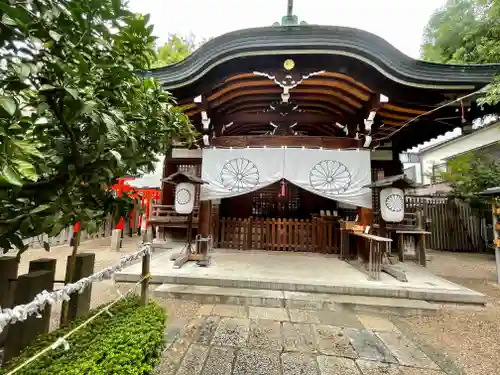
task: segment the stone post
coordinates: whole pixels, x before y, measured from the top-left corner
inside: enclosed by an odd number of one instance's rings
[[[29,263],[29,273],[40,271],[49,271],[51,274],[52,280],[55,280],[56,268],[57,259],[47,258],[39,258],[41,259],[34,260]],[[49,332],[50,326],[50,319],[46,319],[46,327],[44,327],[44,332]],[[51,315],[51,305],[46,306],[44,314]]]
[[[82,294],[77,293],[73,294],[69,302],[68,313],[68,322],[73,320],[88,313],[90,309],[92,285],[88,286]],[[94,273],[95,257],[95,253],[81,253],[76,255],[75,266],[72,279],[69,283],[73,283]],[[69,261],[70,256],[68,256],[68,265]]]
[[[14,323],[10,325],[7,334],[4,347],[4,362],[8,361],[19,354],[25,347],[35,340],[37,336],[44,333],[49,324],[46,322],[50,321],[50,314],[47,314],[47,307],[41,314],[43,318],[38,318],[34,315],[30,316],[26,321]],[[45,290],[49,291],[53,289],[53,275],[51,271],[45,271],[41,270],[19,276],[17,281],[13,305],[15,306],[31,302],[37,294]]]
[[[111,246],[110,246],[112,251],[120,251],[121,245],[122,230],[118,229],[114,229],[112,232],[111,239]]]
[[[18,271],[18,266],[19,264],[15,257],[6,256],[2,256],[0,259],[0,308],[11,308],[13,300],[13,293],[15,289],[15,285]],[[2,346],[7,334],[8,326],[0,333],[0,346]]]

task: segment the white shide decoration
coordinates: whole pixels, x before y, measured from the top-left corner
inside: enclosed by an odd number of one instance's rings
[[[283,179],[315,194],[347,204],[362,207],[371,208],[371,190],[363,187],[371,182],[371,175],[370,152],[366,150],[337,150],[276,148],[216,149],[203,149],[202,170],[202,178],[209,183],[201,187],[201,200],[211,200],[232,197],[252,192]]]
[[[179,214],[190,214],[193,210],[194,206],[195,190],[195,184],[188,182],[184,182],[176,184],[175,195],[175,211]]]
[[[388,188],[385,188],[380,191],[380,197],[381,215],[384,221],[392,223],[398,223],[404,220],[404,192],[402,189],[391,187]]]

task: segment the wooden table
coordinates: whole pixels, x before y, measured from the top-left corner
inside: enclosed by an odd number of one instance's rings
[[[399,261],[404,263],[404,237],[409,235],[415,238],[416,250],[417,259],[418,263],[424,267],[426,267],[426,258],[425,239],[425,235],[431,234],[431,232],[416,229],[414,230],[396,230],[395,232],[398,238],[397,241]]]
[[[380,276],[382,265],[383,255],[389,243],[391,243],[392,239],[365,233],[342,229],[341,234],[341,259],[347,259],[350,257],[349,234],[369,241],[369,261],[368,268],[369,278],[375,280],[380,280]]]

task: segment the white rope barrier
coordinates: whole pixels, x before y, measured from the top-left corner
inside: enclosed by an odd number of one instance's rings
[[[115,300],[108,304],[86,320],[63,336],[59,338],[50,345],[46,347],[7,373],[6,375],[12,375],[20,370],[46,353],[51,350],[55,350],[61,345],[65,351],[70,350],[70,345],[67,340],[71,336],[76,332],[87,325],[98,317],[104,313],[106,313],[111,316],[113,315],[109,311],[109,309],[136,289],[138,285],[142,283],[146,279],[150,277],[150,275],[146,275],[124,294],[120,294],[118,290],[119,297]],[[136,253],[131,255],[138,254]]]
[[[70,295],[78,292],[80,295],[89,286],[94,282],[111,279],[113,275],[127,265],[148,254],[152,254],[152,247],[151,243],[144,243],[136,253],[124,255],[116,265],[106,268],[90,276],[81,279],[74,283],[66,285],[62,288],[52,292],[44,291],[35,296],[34,300],[29,303],[5,309],[0,309],[0,334],[6,326],[21,321],[25,321],[29,316],[34,315],[41,319],[40,312],[44,309],[46,305],[53,305],[61,301],[70,301]]]

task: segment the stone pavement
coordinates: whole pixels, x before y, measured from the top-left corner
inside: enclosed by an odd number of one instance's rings
[[[188,322],[180,320],[168,321],[165,333],[166,347],[160,363],[155,370],[155,375],[326,375],[445,375],[444,371],[411,341],[406,338],[390,320],[383,316],[355,314],[351,311],[307,310],[228,305],[202,305],[196,318]]]

